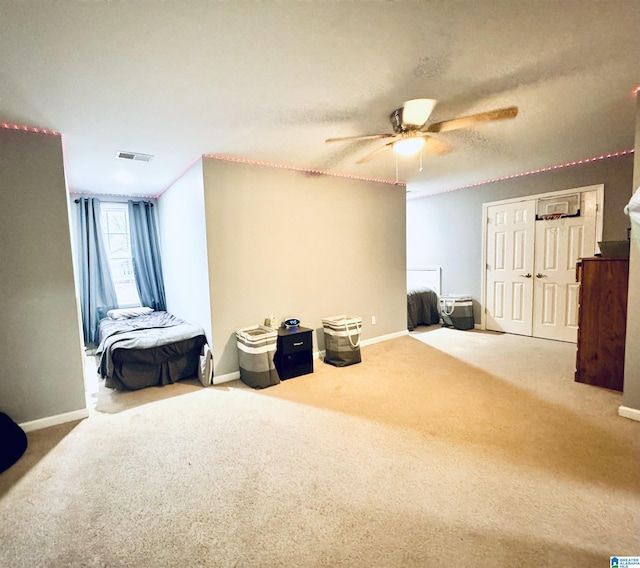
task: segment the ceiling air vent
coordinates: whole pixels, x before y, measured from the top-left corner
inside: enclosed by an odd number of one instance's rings
[[[139,153],[120,151],[116,152],[116,157],[122,159],[136,161],[148,162],[152,160],[153,156],[151,155]]]

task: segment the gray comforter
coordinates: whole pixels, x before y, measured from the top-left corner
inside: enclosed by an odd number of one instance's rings
[[[202,326],[186,322],[167,312],[161,311],[156,311],[150,314],[122,320],[112,320],[108,318],[101,320],[99,327],[99,335],[100,343],[95,355],[99,357],[98,370],[102,378],[111,378],[114,370],[114,352],[119,349],[136,350],[145,350],[163,346],[205,335]]]
[[[430,289],[422,289],[408,292],[407,297],[407,327],[410,331],[419,325],[429,325],[439,323],[440,319],[438,294]]]

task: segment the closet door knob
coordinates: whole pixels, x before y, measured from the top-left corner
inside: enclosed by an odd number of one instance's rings
[[[525,273],[527,274],[522,274],[519,276],[526,278],[530,278],[532,277],[531,273]]]
[[[541,273],[536,273],[536,278],[543,278],[545,275]]]

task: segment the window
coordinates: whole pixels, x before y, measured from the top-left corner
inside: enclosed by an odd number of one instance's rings
[[[119,307],[141,306],[135,282],[131,250],[128,213],[128,203],[101,202],[101,223],[105,246]]]

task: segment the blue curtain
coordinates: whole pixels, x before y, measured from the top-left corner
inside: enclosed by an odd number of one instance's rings
[[[105,316],[108,310],[117,307],[117,299],[105,250],[100,223],[100,201],[96,198],[81,198],[77,200],[79,264],[80,280],[80,294],[84,341],[86,345],[96,345],[98,337],[98,321]]]
[[[166,311],[166,304],[157,230],[152,207],[154,206],[149,202],[135,202],[129,199],[128,206],[131,241],[131,248],[136,284],[142,306],[148,306],[155,310]]]

